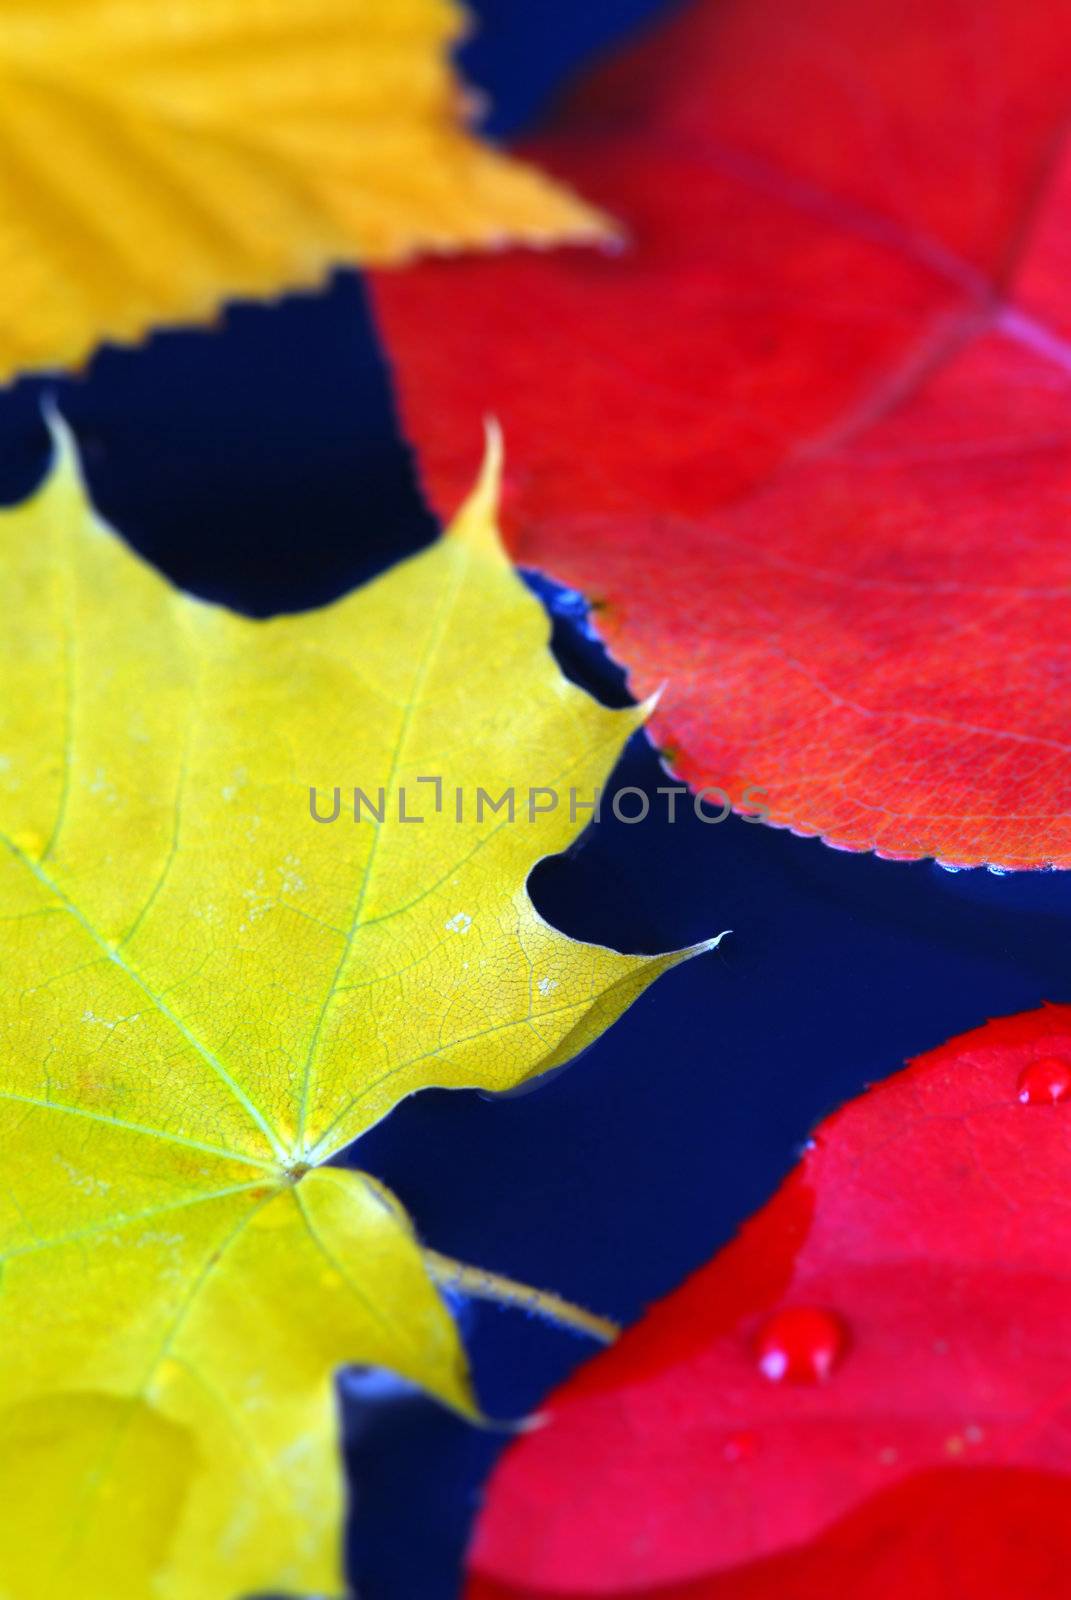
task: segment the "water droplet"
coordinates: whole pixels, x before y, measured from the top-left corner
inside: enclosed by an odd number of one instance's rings
[[[1071,1064],[1056,1056],[1046,1056],[1031,1063],[1022,1071],[1018,1079],[1017,1090],[1018,1099],[1024,1105],[1054,1105],[1066,1099],[1071,1093]]]
[[[818,1307],[798,1306],[783,1309],[771,1316],[760,1331],[756,1343],[756,1353],[760,1370],[770,1381],[809,1384],[825,1382],[845,1353],[848,1341],[847,1331],[841,1319],[830,1311]]]
[[[723,1458],[730,1463],[734,1463],[751,1458],[755,1453],[757,1446],[757,1438],[754,1432],[748,1431],[740,1431],[728,1435],[723,1446]]]

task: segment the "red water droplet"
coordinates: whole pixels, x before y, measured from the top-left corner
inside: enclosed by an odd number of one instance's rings
[[[728,1462],[733,1463],[748,1459],[753,1456],[757,1447],[757,1437],[753,1431],[740,1431],[728,1435],[723,1446],[723,1457]]]
[[[1071,1064],[1057,1056],[1047,1056],[1032,1062],[1020,1074],[1017,1086],[1018,1098],[1023,1105],[1056,1104],[1071,1096]]]
[[[756,1354],[759,1368],[770,1381],[809,1384],[826,1382],[847,1348],[848,1339],[846,1327],[837,1315],[819,1307],[797,1306],[777,1311],[762,1327],[756,1341]]]

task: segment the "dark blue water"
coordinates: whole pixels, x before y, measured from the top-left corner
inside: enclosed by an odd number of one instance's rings
[[[408,1102],[360,1143],[352,1157],[390,1183],[435,1248],[564,1294],[628,1320],[709,1256],[775,1187],[817,1118],[916,1054],[991,1016],[1071,996],[1071,880],[1063,875],[948,874],[931,864],[882,863],[735,820],[711,827],[687,817],[676,825],[602,823],[570,855],[539,867],[531,887],[542,912],[571,934],[650,951],[733,929],[721,949],[667,976],[579,1063],[530,1095],[497,1103],[469,1093],[429,1092]],[[418,496],[358,278],[343,272],[323,294],[230,311],[221,333],[160,334],[138,351],[103,351],[85,377],[51,385],[81,439],[94,495],[107,516],[177,583],[255,614],[298,608],[331,598],[434,537],[435,525]],[[354,1500],[350,1552],[363,1600],[456,1600],[460,1556],[481,1485],[505,1436],[474,1430],[372,1375],[346,1382],[347,1446]],[[494,97],[490,127],[502,134],[533,116],[580,58],[656,9],[651,0],[602,0],[579,7],[566,0],[484,0],[485,34],[465,48],[467,69]],[[589,1352],[583,1341],[519,1315],[476,1305],[461,1308],[480,1394],[489,1413],[518,1417]],[[0,393],[0,494],[11,499],[33,483],[46,454],[36,383]],[[571,598],[539,585],[557,615],[556,644],[567,671],[605,698],[621,702],[621,676],[589,640]],[[618,779],[653,791],[663,776],[642,735],[632,742]]]

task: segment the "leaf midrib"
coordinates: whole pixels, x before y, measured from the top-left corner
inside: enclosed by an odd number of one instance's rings
[[[414,714],[421,702],[421,694],[470,569],[472,552],[466,545],[458,549],[457,569],[452,583],[441,595],[403,708],[384,791],[388,799],[392,794]],[[296,1135],[297,1150],[303,1151],[314,1070],[319,1053],[323,1028],[332,1005],[338,995],[362,921],[363,912],[372,878],[384,825],[377,822],[369,850],[350,923],[339,959],[312,1031],[304,1065]]]

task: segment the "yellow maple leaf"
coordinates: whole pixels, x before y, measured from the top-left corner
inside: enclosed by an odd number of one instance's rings
[[[132,340],[157,323],[206,318],[225,296],[266,294],[318,281],[331,264],[348,261],[391,263],[424,250],[599,237],[605,229],[597,215],[551,180],[481,144],[466,130],[464,96],[450,68],[449,51],[465,15],[452,0],[95,0],[9,0],[0,9],[0,382],[18,369],[79,362],[101,338]]]
[[[2,1317],[0,1341],[0,1593],[6,1599],[221,1600],[256,1591],[334,1592],[339,1584],[341,1494],[331,1374],[345,1362],[388,1366],[471,1416],[476,1410],[454,1324],[432,1281],[442,1263],[422,1251],[399,1204],[367,1175],[324,1164],[411,1092],[427,1085],[505,1090],[568,1059],[598,1035],[656,975],[691,952],[639,958],[570,940],[539,917],[524,886],[535,860],[563,848],[584,825],[547,792],[591,797],[643,710],[608,711],[562,677],[548,651],[546,616],[513,572],[494,531],[498,447],[448,536],[349,597],[314,613],[254,622],[177,592],[94,517],[63,434],[51,474],[30,501],[0,516],[5,621],[0,632],[0,1088]],[[319,822],[335,789],[357,784],[382,815]],[[475,787],[500,802],[511,785],[535,810],[474,812]],[[454,781],[468,790],[459,822]]]

